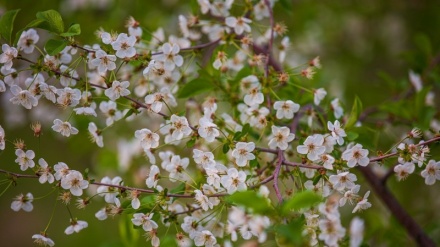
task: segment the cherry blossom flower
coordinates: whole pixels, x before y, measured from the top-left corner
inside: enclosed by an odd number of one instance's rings
[[[148,188],[156,188],[158,181],[160,177],[160,173],[159,169],[156,165],[152,165],[150,168],[150,170],[148,176],[146,180],[146,184]]]
[[[24,53],[28,54],[32,53],[35,47],[35,45],[38,41],[39,40],[39,36],[35,29],[28,29],[30,30],[23,31],[21,34],[17,44],[17,47],[19,51],[23,51]]]
[[[8,70],[11,69],[12,65],[13,65],[12,60],[18,56],[18,52],[16,48],[12,47],[11,48],[8,44],[4,44],[3,43],[2,48],[3,53],[0,54],[0,63],[4,64],[4,68]]]
[[[367,191],[364,196],[357,204],[353,210],[352,213],[356,213],[355,212],[367,209],[371,207],[371,203],[367,201],[369,200],[368,199],[370,192],[371,191]]]
[[[187,120],[185,116],[180,117],[174,114],[173,114],[170,119],[170,123],[174,128],[174,132],[173,130],[172,137],[176,140],[181,140],[184,136],[188,136],[192,133],[192,129],[190,128]]]
[[[363,239],[364,225],[364,221],[361,219],[357,217],[354,217],[351,222],[350,225],[350,247],[359,247],[361,244]]]
[[[415,166],[414,163],[410,162],[406,162],[405,164],[398,164],[398,165],[394,167],[394,171],[396,174],[398,181],[403,180],[409,176],[410,173],[411,175],[414,171],[415,170]]]
[[[249,106],[259,105],[264,102],[264,96],[260,91],[260,85],[257,85],[257,86],[250,89],[248,93],[244,97],[244,102]]]
[[[234,193],[238,190],[240,191],[248,189],[247,188],[247,186],[245,182],[246,180],[246,175],[243,171],[239,171],[235,168],[231,168],[227,170],[227,174],[222,176],[221,179],[221,183],[223,187],[227,189],[227,193],[229,194],[233,194]]]
[[[288,119],[292,119],[294,115],[294,113],[298,112],[300,105],[293,102],[294,101],[288,100],[286,101],[276,101],[274,104],[274,109],[277,110],[276,117],[279,119],[285,118]]]
[[[39,171],[38,169],[39,181],[42,185],[43,184],[47,182],[50,183],[50,184],[54,182],[54,177],[52,173],[51,174],[51,169],[48,165],[46,161],[42,158],[40,158],[38,162],[40,166]]]
[[[252,154],[252,152],[255,148],[255,143],[251,142],[245,143],[247,142],[237,142],[235,148],[232,152],[232,156],[236,159],[235,161],[237,165],[241,167],[246,166],[247,162],[250,160],[254,160],[256,155]]]
[[[324,241],[327,246],[337,246],[338,241],[345,236],[345,228],[343,228],[339,220],[329,219],[322,219],[320,220],[319,221],[319,228],[321,232],[318,237],[319,239]]]
[[[341,127],[340,121],[336,120],[333,125],[330,121],[328,121],[327,126],[328,126],[328,130],[332,132],[331,134],[335,139],[339,145],[343,145],[344,141],[343,137],[345,137],[347,136],[344,130]]]
[[[0,124],[0,150],[4,150],[5,148],[5,134],[4,130]]]
[[[323,100],[327,93],[324,88],[320,88],[316,90],[314,90],[314,103],[315,105],[319,105],[322,100]]]
[[[80,196],[84,193],[83,192],[82,190],[87,188],[89,184],[88,180],[84,180],[82,175],[80,172],[72,170],[65,177],[61,179],[61,186],[63,189],[70,190],[71,194],[75,196]]]
[[[319,134],[314,134],[316,135],[308,136],[304,142],[304,145],[301,145],[297,146],[297,149],[298,153],[303,154],[307,154],[307,158],[312,161],[318,160],[320,155],[322,155],[325,151],[326,149],[324,145],[323,147],[324,138],[323,136]]]
[[[20,169],[23,171],[27,170],[29,168],[33,168],[35,165],[33,159],[35,156],[35,155],[34,151],[30,150],[27,150],[26,152],[21,149],[17,149],[15,152],[15,153],[17,157],[15,161],[17,163],[20,165]]]
[[[119,120],[122,119],[123,116],[121,111],[117,110],[117,105],[114,101],[110,101],[106,102],[107,101],[102,101],[99,106],[99,108],[106,116],[106,125],[109,126],[113,124],[114,122]]]
[[[77,129],[74,127],[68,122],[64,122],[58,119],[56,119],[53,121],[54,125],[53,124],[52,128],[55,132],[59,132],[62,135],[68,137],[71,135],[79,134],[78,133],[78,129]]]
[[[336,175],[332,175],[329,177],[329,181],[333,186],[333,188],[339,191],[341,191],[345,189],[352,189],[355,185],[355,183],[353,182],[357,181],[357,179],[356,175],[351,173],[347,171],[348,172],[341,172]]]
[[[116,63],[115,65],[116,57],[115,55],[108,55],[105,51],[101,50],[99,50],[95,52],[95,58],[90,61],[90,63],[98,68],[98,72],[102,74],[106,73],[107,70],[111,71],[115,69],[116,69]]]
[[[119,34],[116,40],[111,43],[112,47],[116,52],[116,56],[120,58],[130,58],[136,55],[136,51],[134,47],[133,46],[135,45],[136,41],[136,37],[134,36],[126,36],[128,35],[124,33],[120,33],[122,34]]]
[[[113,101],[121,97],[126,96],[130,94],[130,91],[127,89],[130,84],[128,81],[123,81],[121,82],[117,81],[113,81],[111,87],[106,89],[105,91],[105,95],[111,99]]]
[[[230,17],[232,16],[225,18],[225,24],[230,27],[233,28],[236,34],[239,35],[243,34],[243,32],[251,32],[251,28],[249,25],[249,23],[253,22],[249,19],[244,17]]]
[[[156,55],[152,57],[157,61],[159,61],[164,62],[164,66],[165,70],[170,71],[174,70],[176,66],[181,67],[182,66],[184,61],[182,57],[183,56],[178,55],[180,50],[180,49],[179,45],[175,44],[165,43],[162,47],[162,54]]]
[[[161,111],[163,103],[162,103],[164,96],[162,93],[158,92],[156,93],[147,95],[145,98],[145,103],[151,106],[148,108],[152,111],[156,113],[158,113]]]
[[[78,78],[78,74],[77,71],[67,66],[63,65],[61,65],[59,69],[61,73],[61,76],[59,81],[62,86],[65,87],[75,86],[77,82],[74,78]]]
[[[34,242],[39,245],[46,246],[46,245],[51,247],[55,245],[54,241],[53,240],[49,238],[43,233],[44,234],[34,234],[32,237],[32,239],[35,239]]]
[[[343,110],[342,106],[341,106],[338,98],[335,98],[335,99],[331,101],[331,108],[333,111],[335,118],[338,119],[342,117],[343,115]]]
[[[209,167],[215,165],[215,163],[214,156],[212,152],[204,152],[200,150],[196,149],[193,149],[193,158],[196,163],[203,166],[203,168]]]
[[[335,158],[328,154],[324,153],[319,156],[319,162],[322,163],[323,167],[330,170],[333,170],[333,163],[335,162]]]
[[[152,218],[154,214],[152,213],[150,213],[145,215],[144,213],[135,213],[134,215],[133,213],[133,217],[131,220],[134,225],[138,226],[142,226],[143,229],[148,232],[153,230],[154,229],[158,228],[158,226],[156,222],[152,220]]]
[[[159,143],[159,135],[153,132],[152,133],[149,129],[143,128],[145,129],[137,130],[135,132],[135,137],[141,141],[141,144],[142,148],[147,149],[155,148],[158,147]]]
[[[11,204],[11,209],[16,212],[22,209],[27,212],[29,212],[33,210],[33,207],[32,203],[33,199],[33,195],[31,193],[27,193],[26,195],[21,194],[17,196]]]
[[[166,170],[170,173],[169,177],[172,182],[178,181],[185,180],[186,177],[185,170],[188,166],[189,162],[189,159],[185,157],[186,158],[182,158],[178,155],[174,155],[171,159],[170,163],[165,167],[165,171]]]
[[[227,62],[227,57],[225,52],[223,51],[218,51],[217,54],[216,58],[213,63],[213,67],[218,70],[219,69]]]
[[[213,204],[212,203],[208,198],[206,195],[204,195],[202,191],[198,190],[194,190],[195,195],[194,198],[204,211],[206,211],[213,208]]]
[[[208,119],[206,117],[202,117],[201,119],[200,117],[199,123],[198,134],[208,142],[213,142],[218,135],[219,137],[220,133],[218,129],[217,130],[217,125],[213,123]]]
[[[210,4],[209,0],[197,0],[197,1],[200,6],[200,7],[202,14],[206,14],[209,10],[210,8]]]
[[[191,239],[193,239],[197,233],[198,232],[202,230],[202,226],[197,222],[200,221],[196,218],[192,216],[186,216],[184,219],[182,224],[181,225],[182,230],[187,233],[188,233]]]
[[[70,172],[69,167],[63,162],[58,162],[58,163],[54,165],[55,174],[54,175],[55,179],[58,181],[66,177]]]
[[[116,197],[120,194],[118,188],[110,186],[99,186],[97,190],[97,193],[101,196],[103,196],[106,202],[109,203],[113,203],[117,205],[118,207],[120,204],[119,199]],[[123,184],[122,182],[122,178],[118,176],[117,176],[112,179],[111,178],[106,176],[107,177],[105,177],[101,179],[101,183],[106,184],[114,185],[118,186]]]
[[[97,146],[102,148],[104,146],[103,141],[103,137],[97,127],[95,123],[91,122],[90,121],[88,128],[88,129],[92,142],[97,143],[95,144],[99,145]]]
[[[36,97],[35,98],[29,90],[22,90],[19,86],[15,85],[12,85],[10,89],[12,94],[15,96],[9,99],[14,104],[20,104],[27,109],[30,109],[38,105],[38,101]]]
[[[261,0],[253,6],[253,11],[256,20],[261,20],[266,17],[270,17],[270,13],[267,4],[266,6],[265,0]],[[269,0],[271,8],[273,5],[274,1],[270,1]]]
[[[216,245],[217,241],[213,234],[209,231],[208,230],[204,230],[200,232],[196,232],[194,239],[194,244],[197,246],[213,247]]]
[[[339,199],[339,206],[341,207],[345,205],[347,201],[351,204],[353,204],[353,202],[357,196],[357,192],[358,193],[360,189],[360,185],[355,185],[354,187],[349,190],[348,190],[344,193],[343,197]]]
[[[286,150],[288,146],[288,143],[294,140],[295,136],[293,133],[290,133],[290,129],[286,127],[280,127],[272,126],[272,136],[273,136],[270,140],[268,144],[270,148],[274,149],[278,147],[281,150]]]
[[[77,233],[83,229],[88,227],[88,223],[86,221],[76,220],[71,219],[71,225],[66,228],[64,232],[65,232],[66,235],[69,235],[75,232]]]
[[[360,144],[356,144],[356,145],[344,151],[342,155],[342,159],[346,161],[347,161],[347,166],[351,168],[355,166],[358,164],[361,166],[366,166],[369,164],[370,160],[369,161],[368,155],[369,151],[365,149],[362,149],[362,145]]]
[[[428,185],[432,185],[437,181],[435,180],[440,180],[440,162],[437,162],[433,160],[430,160],[423,171],[422,170],[421,175],[424,179],[425,177],[425,183]]]
[[[58,89],[56,93],[59,95],[57,99],[57,103],[64,107],[71,106],[73,107],[74,106],[78,105],[81,99],[81,91],[78,89],[73,89],[69,87],[65,87],[64,89]]]

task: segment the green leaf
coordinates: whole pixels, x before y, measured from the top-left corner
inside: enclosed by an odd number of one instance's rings
[[[319,195],[311,191],[307,190],[307,191],[300,192],[295,194],[294,196],[284,203],[282,209],[284,213],[286,213],[291,210],[297,210],[305,208],[309,208],[314,205],[322,201],[322,197]]]
[[[350,115],[350,116],[346,124],[346,129],[348,129],[354,126],[358,120],[359,117],[362,111],[362,103],[359,97],[357,96],[356,95],[354,102]]]
[[[128,217],[120,217],[119,224],[119,235],[121,240],[124,244],[124,246],[135,246],[142,232],[134,228],[130,218]]]
[[[180,184],[176,187],[170,190],[170,193],[175,194],[184,194],[186,186],[185,187],[185,183],[182,183]]]
[[[322,175],[319,175],[313,179],[313,185],[315,185],[319,182],[322,177]]]
[[[259,163],[257,159],[253,159],[255,160],[251,160],[249,163],[250,167],[252,168],[259,167]]]
[[[192,148],[195,144],[196,143],[196,139],[193,138],[191,139],[186,143],[186,147],[188,148]]]
[[[230,147],[229,148],[229,143],[225,143],[227,144],[224,144],[222,150],[224,154],[225,152],[225,154],[229,151]]]
[[[67,45],[67,41],[61,40],[57,40],[51,39],[49,40],[48,40],[44,47],[48,54],[52,56],[57,54],[61,52]]]
[[[60,36],[65,37],[69,37],[79,35],[81,33],[81,29],[79,24],[75,24],[71,25],[67,31],[68,32],[61,33]]]
[[[302,235],[304,224],[305,226],[305,220],[304,216],[302,216],[298,218],[291,221],[286,225],[278,225],[274,227],[275,234],[275,238],[278,246],[303,246],[303,242],[306,238]]]
[[[243,191],[241,192],[237,192],[226,198],[228,202],[243,206],[251,210],[255,213],[260,214],[264,214],[269,212],[272,210],[266,198],[263,197],[256,192],[254,191]]]
[[[197,78],[185,84],[182,88],[177,94],[178,99],[179,98],[185,98],[197,95],[201,93],[212,89],[216,86],[207,79]]]
[[[348,141],[352,141],[356,140],[359,136],[359,134],[355,132],[351,131],[347,132],[347,139]]]
[[[37,19],[43,20],[44,22],[37,27],[53,32],[57,34],[60,34],[64,32],[64,24],[61,16],[57,11],[53,10],[46,10],[48,11],[38,12],[36,15]]]
[[[0,35],[9,43],[11,43],[11,37],[13,29],[13,25],[17,14],[20,10],[21,9],[17,9],[15,10],[11,10],[4,13],[0,19]]]

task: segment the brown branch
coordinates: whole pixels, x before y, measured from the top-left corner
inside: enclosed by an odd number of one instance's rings
[[[321,169],[325,169],[324,167],[317,165],[309,165],[300,163],[292,162],[291,162],[284,160],[283,163],[284,165],[289,166],[296,167],[300,167],[304,168],[320,170]]]
[[[283,163],[284,159],[283,151],[279,149],[278,152],[278,159],[275,170],[273,176],[274,180],[273,187],[275,191],[277,197],[280,203],[283,201],[282,195],[281,195],[278,184],[278,180],[282,163]]]

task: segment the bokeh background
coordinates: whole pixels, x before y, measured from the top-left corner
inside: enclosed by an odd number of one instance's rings
[[[324,66],[311,83],[317,87],[322,86],[329,90],[329,95],[339,97],[348,112],[356,94],[360,97],[365,107],[381,104],[400,95],[411,87],[408,77],[409,69],[421,74],[424,81],[438,91],[440,84],[437,74],[440,43],[440,4],[436,1],[421,0],[399,1],[395,0],[385,1],[378,0],[362,1],[323,1],[285,0],[275,6],[275,18],[287,25],[291,42],[288,58],[294,63],[301,64],[319,55]],[[147,30],[153,31],[162,26],[168,34],[177,33],[177,18],[179,14],[187,15],[196,1],[165,0],[161,1],[133,0],[0,0],[0,14],[7,10],[20,8],[15,31],[21,28],[35,18],[36,12],[54,8],[62,14],[65,24],[76,23],[81,24],[82,34],[77,38],[82,44],[95,42],[95,31],[102,26],[106,30],[125,31],[124,25],[129,16],[133,16]],[[116,151],[121,144],[117,141],[110,143],[111,137],[105,137],[106,149],[98,150],[82,135],[69,138],[67,142],[50,131],[50,123],[43,119],[54,119],[50,116],[42,116],[37,113],[27,115],[22,108],[11,108],[0,95],[0,122],[8,136],[23,139],[29,147],[45,157],[50,165],[62,160],[79,170],[87,168],[94,177],[115,176],[118,170],[130,174],[146,163],[145,157],[137,157],[127,164],[131,167],[121,169],[121,158]],[[32,246],[31,236],[45,228],[53,209],[56,193],[52,194],[45,199],[35,201],[33,213],[13,212],[10,208],[11,199],[21,193],[32,192],[35,197],[43,196],[51,190],[49,185],[37,186],[37,180],[20,179],[17,186],[9,189],[0,198],[0,245],[8,247]],[[127,234],[125,217],[116,217],[102,222],[94,219],[94,213],[103,206],[102,201],[96,200],[85,211],[71,207],[73,214],[89,223],[89,227],[78,234],[67,236],[63,233],[68,224],[69,215],[63,204],[57,203],[54,219],[49,230],[50,236],[58,246],[95,246],[99,247],[149,245],[141,235],[137,241],[129,244],[121,242],[121,234]],[[440,244],[440,198],[438,194],[440,183],[427,187],[420,176],[414,175],[399,184],[393,176],[388,184],[404,207],[436,242]],[[371,246],[413,246],[413,242],[374,195],[370,196],[374,207],[359,215],[367,221],[366,238]],[[405,119],[397,113],[387,118],[387,114],[373,116],[370,124],[377,127],[377,137],[375,141],[378,150],[385,150],[408,129],[398,123],[416,122],[421,119]],[[0,168],[19,172],[12,148],[0,153]],[[46,129],[40,139],[33,137],[29,123],[35,120],[41,121]],[[113,133],[128,137],[123,125],[116,125]],[[84,119],[76,119],[80,130],[86,130],[88,122]],[[348,210],[344,214],[344,225],[348,226],[351,215]],[[434,147],[431,152],[432,157],[439,159],[439,147]],[[129,181],[134,185],[144,183],[132,175]],[[383,124],[388,120],[393,121],[392,125]],[[270,247],[274,242],[261,245]],[[440,100],[434,99],[437,107]]]

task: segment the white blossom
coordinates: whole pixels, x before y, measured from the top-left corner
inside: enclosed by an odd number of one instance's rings
[[[254,160],[256,155],[252,154],[252,152],[255,148],[255,143],[251,142],[245,143],[247,142],[237,142],[235,146],[235,148],[232,152],[232,156],[236,159],[235,161],[237,165],[241,167],[246,166],[247,162],[250,160]]]
[[[135,132],[135,137],[140,140],[142,148],[147,149],[155,148],[158,147],[159,143],[159,135],[153,132],[152,133],[149,129],[143,128],[145,129],[137,130]]]
[[[12,47],[11,48],[8,44],[4,44],[3,43],[2,48],[3,53],[0,54],[0,63],[4,64],[5,69],[9,70],[12,66],[12,60],[18,56],[18,52],[16,48]]]
[[[52,173],[51,174],[51,169],[48,165],[46,161],[42,158],[40,158],[38,162],[40,166],[39,171],[38,169],[39,181],[42,184],[47,182],[51,184],[52,183],[53,183],[55,179]]]
[[[142,213],[135,213],[134,215],[133,213],[133,217],[131,220],[134,225],[138,226],[142,226],[143,230],[148,232],[158,228],[158,226],[156,222],[152,220],[152,218],[154,214],[152,213],[146,214],[146,215]]]
[[[83,179],[83,177],[81,173],[77,171],[70,171],[66,176],[61,179],[61,186],[63,189],[70,190],[71,194],[75,196],[80,196],[84,193],[83,192],[82,190],[87,188],[89,184],[89,182],[88,181]]]
[[[66,228],[65,230],[65,234],[68,235],[69,235],[75,232],[77,233],[83,229],[88,227],[88,223],[86,221],[74,220],[71,219],[71,225]]]
[[[357,179],[356,175],[351,173],[347,171],[348,172],[343,172],[339,173],[336,175],[332,175],[329,177],[329,181],[333,186],[333,188],[339,191],[341,191],[345,189],[350,189],[354,187],[355,185],[355,183],[353,182],[357,181]]]
[[[242,32],[247,32],[247,33],[251,32],[251,28],[249,25],[249,23],[253,22],[249,19],[244,17],[230,17],[232,16],[228,17],[225,20],[226,25],[232,28],[234,28],[235,33],[238,35],[240,35],[244,33]]]
[[[116,52],[116,56],[120,58],[130,58],[136,55],[136,51],[134,47],[134,46],[136,42],[136,37],[134,36],[126,36],[128,35],[124,33],[120,33],[122,34],[119,34],[116,40],[111,43],[112,47]]]
[[[17,47],[19,51],[23,51],[24,53],[28,54],[32,53],[35,47],[35,45],[39,40],[39,36],[35,29],[28,29],[30,30],[23,31],[21,34],[17,44]]]
[[[121,82],[117,81],[113,81],[112,84],[112,86],[105,90],[105,95],[114,101],[119,98],[130,94],[130,91],[127,89],[130,84],[128,81],[123,81]]]
[[[242,171],[238,171],[238,170],[234,168],[231,168],[227,170],[227,174],[222,176],[221,179],[221,183],[223,187],[227,189],[227,193],[229,194],[233,194],[234,193],[238,190],[240,191],[248,189],[247,188],[247,186],[245,182],[246,178],[246,174]]]
[[[59,119],[55,119],[53,122],[54,125],[52,127],[53,130],[60,133],[62,135],[68,137],[71,135],[79,134],[78,133],[78,129],[77,129],[74,127],[68,122],[64,122]]]
[[[307,158],[312,161],[318,160],[320,155],[324,154],[325,150],[326,150],[325,146],[323,146],[324,141],[324,137],[323,136],[319,134],[314,134],[316,135],[308,136],[304,142],[304,145],[301,145],[297,146],[297,149],[298,153],[303,154],[307,154]]]
[[[437,162],[433,160],[430,160],[423,171],[422,170],[421,175],[424,179],[425,177],[425,183],[428,185],[432,185],[437,181],[435,180],[440,180],[440,162]]]
[[[208,119],[206,117],[202,117],[199,121],[199,126],[198,131],[199,135],[203,138],[208,142],[213,142],[217,136],[221,135],[220,134],[219,130],[217,129],[217,125],[213,123]]]
[[[36,165],[35,164],[33,160],[35,156],[35,155],[34,151],[30,150],[27,150],[26,152],[21,149],[17,149],[15,152],[15,153],[17,157],[15,161],[17,163],[20,165],[20,169],[23,171],[27,170],[28,168],[32,168]]]
[[[11,204],[11,209],[15,211],[20,211],[18,210],[22,209],[27,212],[29,212],[33,210],[33,206],[32,204],[33,200],[33,196],[31,193],[27,193],[26,195],[21,194],[17,196]]]
[[[272,137],[269,142],[268,144],[270,148],[274,149],[278,147],[281,150],[286,150],[288,146],[288,143],[292,141],[295,137],[294,133],[290,133],[290,129],[286,127],[280,127],[272,126]]]
[[[46,236],[41,234],[34,234],[32,237],[32,239],[35,239],[34,242],[39,245],[46,246],[46,245],[51,247],[55,245],[54,241]]]
[[[332,135],[340,146],[344,144],[344,140],[343,138],[347,136],[344,130],[344,129],[341,128],[341,125],[339,121],[337,119],[334,123],[334,124],[329,121],[328,121],[327,125],[329,132],[330,130]]]
[[[106,73],[107,70],[111,71],[116,69],[116,63],[115,65],[116,57],[115,55],[108,55],[105,51],[101,50],[99,50],[95,52],[95,58],[91,60],[91,63],[92,65],[97,67],[98,68],[98,72],[102,74]]]
[[[300,105],[293,102],[294,101],[288,100],[286,101],[276,101],[274,104],[274,109],[277,110],[276,115],[277,118],[280,119],[284,118],[288,119],[292,119],[294,115],[294,113],[298,112]]]
[[[347,161],[347,166],[351,168],[358,164],[361,166],[366,166],[368,165],[370,161],[368,157],[369,150],[363,149],[361,144],[356,144],[356,145],[344,151],[342,155],[342,159],[346,161]]]

